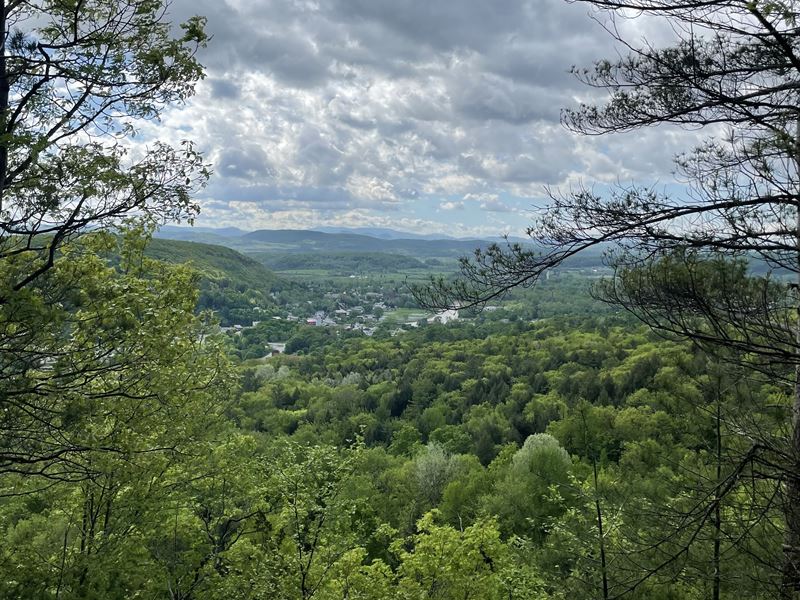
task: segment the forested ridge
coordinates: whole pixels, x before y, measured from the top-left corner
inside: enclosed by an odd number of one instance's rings
[[[790,398],[772,386],[736,377],[685,344],[660,339],[613,312],[601,318],[576,316],[504,323],[499,319],[430,326],[385,339],[332,337],[298,355],[283,355],[253,365],[223,366],[223,347],[207,339],[164,372],[163,362],[153,366],[166,378],[153,406],[138,398],[124,424],[112,427],[108,419],[124,410],[118,401],[106,414],[99,405],[71,408],[72,421],[61,423],[60,438],[83,432],[104,433],[105,450],[71,448],[70,470],[54,464],[45,480],[25,474],[5,473],[3,587],[5,597],[130,597],[134,593],[177,598],[340,598],[554,598],[597,597],[602,581],[601,538],[610,593],[639,598],[692,598],[706,595],[717,567],[723,593],[770,598],[771,561],[779,550],[780,511],[767,505],[755,521],[742,518],[740,503],[756,502],[751,494],[727,497],[718,521],[696,511],[717,480],[728,480],[746,447],[737,428],[757,422],[761,433],[779,435]],[[197,381],[200,358],[230,372],[228,380],[216,372],[212,389]],[[737,474],[737,484],[768,495],[755,469]],[[565,310],[583,305],[569,285],[554,290]],[[145,262],[136,276],[150,280],[157,264]],[[181,293],[190,303],[197,299],[188,279]],[[181,332],[159,312],[174,341]],[[59,364],[39,375],[44,381],[60,372]],[[105,275],[125,282],[132,274]],[[715,560],[714,540],[722,547]],[[754,569],[753,553],[763,564]]]
[[[135,399],[123,424],[108,422],[126,411],[118,401],[107,410],[58,398],[72,419],[60,423],[59,438],[102,432],[103,448],[85,448],[75,439],[68,465],[55,460],[41,475],[6,473],[2,510],[5,533],[3,595],[9,597],[128,597],[135,593],[186,598],[320,597],[407,598],[596,597],[602,583],[599,540],[603,539],[609,591],[644,598],[702,598],[718,573],[723,592],[768,598],[781,512],[767,504],[754,522],[743,518],[738,503],[754,503],[758,496],[727,497],[719,519],[703,519],[698,508],[717,480],[728,480],[745,449],[738,427],[758,423],[760,433],[779,435],[790,399],[773,386],[735,377],[687,345],[658,338],[621,316],[544,318],[534,323],[490,320],[424,327],[392,338],[331,337],[297,355],[279,356],[254,365],[224,366],[222,345],[191,343],[197,323],[183,335],[163,313],[155,313],[160,325],[138,326],[131,333],[151,336],[152,362],[162,353],[157,335],[187,336],[181,361],[151,365],[165,378],[159,390],[151,377],[146,384],[158,403]],[[556,286],[555,293],[564,310],[584,308],[571,286]],[[202,371],[198,359],[230,373],[215,372],[213,388],[196,380]],[[737,474],[737,484],[761,489],[757,470]],[[145,262],[135,275],[153,283],[156,263]],[[58,363],[38,374],[40,382],[62,374]],[[136,302],[128,284],[113,306]],[[179,292],[190,304],[197,300],[189,279]],[[105,274],[123,284],[132,274]],[[174,296],[164,306],[175,315]],[[753,552],[764,563],[753,569]]]
[[[716,600],[739,598],[796,600],[800,591],[800,304],[799,170],[800,12],[796,2],[585,0],[630,54],[573,71],[578,79],[609,95],[605,104],[566,109],[562,123],[581,134],[611,133],[662,124],[730,127],[730,135],[710,138],[675,162],[688,190],[681,198],[635,184],[606,192],[580,188],[552,196],[529,231],[534,243],[487,243],[453,264],[466,240],[379,239],[364,235],[263,231],[206,237],[246,240],[251,257],[220,246],[152,239],[160,224],[195,220],[212,167],[190,141],[135,140],[171,106],[188,101],[205,72],[196,55],[210,42],[204,16],[173,24],[162,0],[0,0],[0,452],[0,598],[227,600],[379,600],[559,599]],[[672,46],[634,45],[614,19],[642,19],[659,19],[676,37]],[[504,207],[499,197],[487,197],[485,206]]]
[[[223,325],[248,324],[269,314],[276,304],[272,293],[285,287],[291,289],[289,282],[282,282],[270,271],[254,259],[224,247],[193,242],[154,239],[150,239],[145,249],[146,256],[175,264],[189,264],[200,277],[198,285],[200,290],[198,308],[212,310]]]

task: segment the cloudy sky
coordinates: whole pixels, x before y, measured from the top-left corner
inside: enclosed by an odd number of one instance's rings
[[[590,15],[588,6],[555,0],[174,0],[170,10],[173,21],[195,14],[205,14],[213,40],[200,56],[208,71],[193,100],[181,110],[168,110],[160,124],[147,127],[144,135],[196,141],[214,167],[213,180],[201,196],[203,212],[198,225],[242,227],[246,229],[380,226],[410,231],[471,235],[521,234],[534,211],[546,202],[545,187],[566,189],[579,184],[604,186],[616,182],[670,182],[672,156],[686,146],[683,133],[652,129],[621,137],[576,138],[559,125],[559,110],[592,97],[568,72],[571,65],[590,65],[595,59],[617,55],[608,35]],[[640,19],[622,23],[634,40],[655,36]]]

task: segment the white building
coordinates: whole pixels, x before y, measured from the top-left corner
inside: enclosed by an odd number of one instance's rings
[[[445,324],[452,321],[458,320],[459,316],[457,310],[446,310],[428,319],[428,323],[440,323]]]

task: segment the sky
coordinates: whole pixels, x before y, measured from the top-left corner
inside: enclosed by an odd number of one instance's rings
[[[169,19],[178,22],[198,13],[207,17],[212,41],[199,55],[207,74],[188,105],[167,110],[160,121],[143,127],[144,139],[193,140],[211,164],[214,173],[208,187],[198,194],[202,212],[197,225],[248,229],[306,229],[320,227],[388,227],[405,231],[466,236],[519,235],[547,202],[547,189],[568,191],[582,185],[603,189],[616,184],[668,185],[672,178],[672,157],[685,149],[693,133],[658,128],[611,136],[581,137],[566,131],[559,123],[560,109],[597,100],[597,92],[586,88],[569,73],[571,65],[590,66],[596,59],[617,57],[620,52],[601,25],[603,18],[584,4],[550,0],[172,0]],[[630,40],[659,40],[658,25],[634,18],[621,23]]]

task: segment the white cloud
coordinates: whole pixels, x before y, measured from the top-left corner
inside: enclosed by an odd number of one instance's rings
[[[194,139],[214,166],[214,178],[201,199],[205,217],[214,223],[249,226],[242,218],[289,226],[341,220],[387,226],[403,214],[411,227],[424,228],[446,214],[487,212],[501,221],[472,219],[482,225],[463,226],[465,231],[483,227],[520,226],[508,198],[542,198],[544,187],[616,179],[658,179],[670,176],[672,154],[684,148],[693,134],[647,132],[613,138],[587,139],[572,135],[559,126],[559,109],[591,94],[567,73],[570,66],[614,54],[605,31],[590,19],[581,5],[551,0],[512,0],[499,8],[482,0],[332,0],[325,2],[306,0],[174,0],[170,10],[178,21],[196,13],[207,15],[213,39],[201,56],[209,74],[185,109],[169,111],[160,123],[146,124],[142,139]],[[450,229],[452,223],[441,221],[438,230]]]

